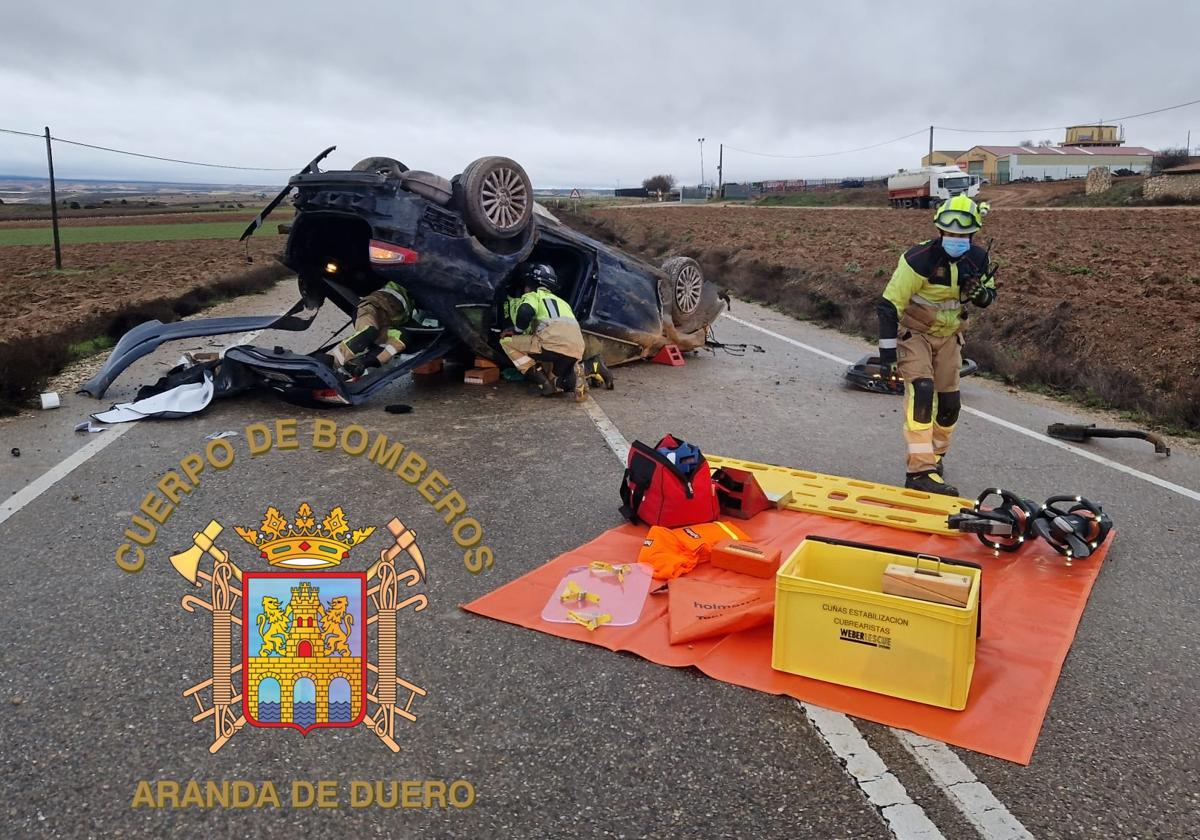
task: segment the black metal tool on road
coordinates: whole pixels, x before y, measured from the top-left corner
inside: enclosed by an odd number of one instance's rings
[[[1156,454],[1170,456],[1171,452],[1170,448],[1162,437],[1155,433],[1143,430],[1127,430],[1103,428],[1098,428],[1093,424],[1089,425],[1054,423],[1047,428],[1047,434],[1051,437],[1072,442],[1085,442],[1092,438],[1131,438],[1145,440],[1154,446]]]
[[[859,389],[877,393],[900,395],[904,394],[904,380],[898,375],[885,376],[878,355],[867,355],[848,367],[845,373],[846,381]],[[961,378],[975,373],[978,369],[977,363],[970,359],[964,359],[960,372]]]

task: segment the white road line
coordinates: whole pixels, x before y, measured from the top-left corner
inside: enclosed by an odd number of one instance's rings
[[[1191,489],[1130,467],[1102,456],[1073,446],[999,417],[964,405],[961,411],[1033,439],[1098,463],[1195,501],[1200,501],[1200,492]],[[739,318],[726,314],[723,317],[797,347],[843,365],[851,365],[851,361]]]
[[[898,735],[902,744],[907,750],[949,796],[959,810],[983,837],[996,840],[1032,840],[1033,836],[945,744],[907,731],[898,731]]]
[[[881,758],[867,743],[850,718],[841,713],[796,701],[834,754],[844,765],[845,769],[871,803],[878,809],[897,840],[946,840],[920,806],[914,803],[901,783],[888,769]],[[621,464],[626,465],[630,446],[628,441],[595,400],[590,395],[584,403],[584,408]]]
[[[101,436],[90,441],[16,493],[0,505],[0,525],[75,469],[115,441],[132,428],[131,424],[108,428]]]
[[[878,755],[870,746],[849,717],[844,714],[802,702],[796,702],[830,749],[844,764],[845,771],[880,812],[894,836],[900,840],[937,840],[945,837],[918,804],[912,800],[903,786]]]
[[[815,347],[798,341],[727,313],[724,313],[722,317],[742,325],[759,331],[770,336],[842,365],[850,365],[851,361]]]
[[[589,396],[584,403],[584,408],[604,438],[607,444],[623,465],[627,464],[630,447],[629,443],[596,402]]]
[[[0,525],[14,515],[67,475],[114,442],[134,427],[135,423],[126,423],[107,427],[106,431],[99,437],[84,445],[16,493],[0,505]],[[244,344],[254,340],[264,330],[257,330],[240,335],[232,344]]]

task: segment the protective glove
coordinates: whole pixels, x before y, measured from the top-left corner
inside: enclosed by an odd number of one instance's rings
[[[879,364],[881,377],[886,380],[896,378],[897,374],[897,352],[895,348],[879,348]]]

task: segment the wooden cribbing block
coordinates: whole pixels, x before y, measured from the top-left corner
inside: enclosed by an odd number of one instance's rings
[[[490,359],[480,356],[476,356],[474,362],[474,368],[498,368],[498,364]]]
[[[711,563],[716,567],[761,578],[769,578],[775,575],[781,561],[781,550],[764,547],[751,541],[726,539],[716,544],[712,550]]]
[[[471,384],[481,385],[494,383],[498,381],[500,373],[498,368],[494,367],[486,368],[473,368],[466,371],[464,375],[464,383]]]
[[[443,369],[444,364],[442,359],[437,359],[418,366],[413,369],[412,373],[417,376],[428,376],[440,373]]]
[[[919,568],[898,564],[889,564],[885,569],[882,581],[882,593],[953,606],[966,607],[971,587],[972,580],[971,576],[947,572],[939,569]]]

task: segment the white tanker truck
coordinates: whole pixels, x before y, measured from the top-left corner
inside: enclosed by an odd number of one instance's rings
[[[972,198],[978,195],[982,182],[981,177],[969,175],[955,166],[937,166],[908,171],[902,171],[887,179],[889,203],[892,207],[929,208],[956,195],[964,194]]]

